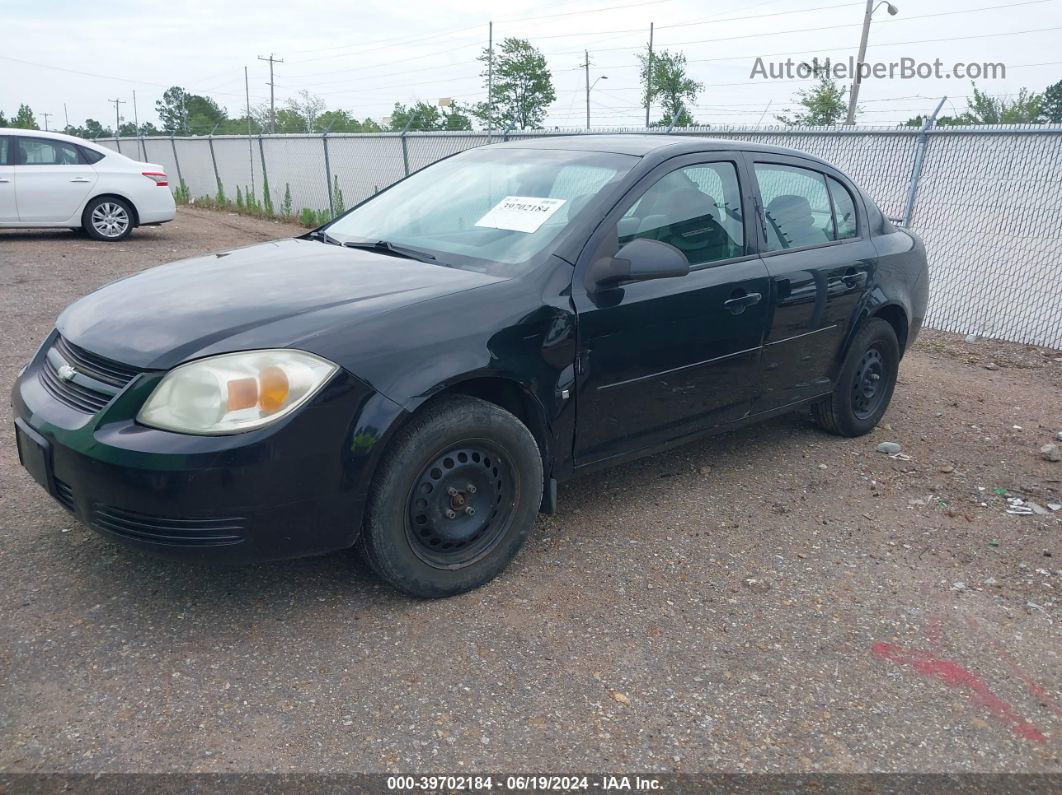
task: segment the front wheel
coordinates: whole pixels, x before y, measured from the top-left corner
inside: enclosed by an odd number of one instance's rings
[[[113,242],[124,240],[131,233],[133,226],[133,213],[131,208],[125,201],[112,197],[100,197],[92,200],[88,203],[83,213],[82,220],[84,230],[93,238],[99,240]]]
[[[878,424],[888,407],[896,384],[900,354],[895,331],[889,323],[879,318],[871,318],[858,333],[852,343],[841,370],[833,393],[811,407],[813,418],[824,429],[840,435],[852,437],[866,434]]]
[[[368,501],[365,523],[357,547],[377,575],[398,589],[415,596],[431,598],[451,596],[476,588],[494,578],[515,556],[527,538],[541,503],[543,480],[542,458],[533,435],[515,416],[496,405],[467,395],[438,398],[410,420],[397,434],[381,462]]]

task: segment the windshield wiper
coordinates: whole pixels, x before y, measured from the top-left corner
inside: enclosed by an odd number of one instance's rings
[[[326,231],[318,229],[306,235],[308,239],[320,240],[322,242],[334,245],[343,245],[340,241],[330,235]]]
[[[432,254],[423,250],[392,243],[384,240],[375,241],[349,241],[341,244],[345,247],[374,251],[424,262],[437,262],[437,258]]]

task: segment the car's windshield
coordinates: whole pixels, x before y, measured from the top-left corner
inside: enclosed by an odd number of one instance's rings
[[[524,268],[547,249],[600,191],[615,184],[637,163],[636,157],[611,153],[503,148],[472,150],[427,167],[328,225],[326,233],[340,243],[387,243],[430,252],[443,264],[507,275]]]

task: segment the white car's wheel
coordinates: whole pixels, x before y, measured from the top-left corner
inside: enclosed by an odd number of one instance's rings
[[[83,228],[94,239],[113,242],[123,240],[131,233],[133,226],[133,215],[131,207],[123,200],[111,197],[100,197],[90,201],[86,207],[83,216]]]

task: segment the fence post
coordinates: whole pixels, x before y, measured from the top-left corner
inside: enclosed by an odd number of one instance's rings
[[[258,137],[263,176],[263,208],[272,205],[272,200],[270,195],[267,199],[266,194],[269,189],[268,179],[264,149],[263,137],[260,133]]]
[[[218,192],[219,196],[222,193],[223,189],[218,169],[213,142],[213,133],[217,126],[216,124],[214,129],[208,136],[208,143]]]
[[[140,147],[143,159],[146,162],[148,158],[146,151],[146,142],[143,135],[140,135],[139,138]]]
[[[938,114],[947,98],[943,96],[935,110],[926,120],[917,139],[915,157],[901,224],[905,228],[909,227],[911,222],[928,139],[928,132],[934,125]]]
[[[326,185],[328,197],[330,214],[335,217],[334,197],[332,187],[332,179],[330,165],[330,160],[328,142],[328,132],[327,130],[322,133],[322,138],[324,158],[326,174]]]
[[[184,184],[183,176],[182,174],[177,151],[175,144],[175,136],[171,133],[171,146],[177,171],[179,187]]]
[[[118,153],[122,153],[121,150],[120,143],[120,139],[117,131],[116,130],[114,139],[116,144],[116,148],[118,152]]]
[[[419,113],[413,113],[407,122],[401,133],[401,143],[404,167],[404,174],[408,177],[410,173],[408,156],[407,135],[412,124],[418,117]]]

